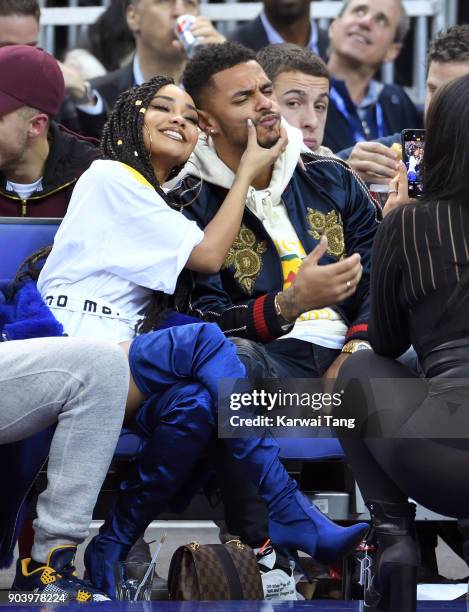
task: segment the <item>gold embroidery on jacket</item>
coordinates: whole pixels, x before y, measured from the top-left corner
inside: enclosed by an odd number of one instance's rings
[[[345,258],[345,245],[343,227],[343,223],[340,214],[335,211],[331,211],[326,214],[320,211],[315,210],[307,207],[307,221],[310,228],[307,232],[318,241],[324,234],[327,238],[328,242],[327,252],[339,259]]]
[[[238,235],[230,249],[223,265],[223,270],[233,266],[235,270],[234,277],[238,282],[247,295],[251,295],[257,278],[261,272],[262,266],[262,260],[261,255],[267,251],[267,245],[265,241],[258,242],[253,231],[242,225]]]

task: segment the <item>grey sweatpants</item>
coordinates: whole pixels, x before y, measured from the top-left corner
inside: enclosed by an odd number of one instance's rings
[[[129,374],[128,361],[122,349],[109,343],[69,338],[44,338],[0,343],[0,444],[21,440],[57,422],[51,446],[47,473],[48,483],[46,490],[38,497],[37,518],[34,522],[35,537],[32,555],[36,561],[46,561],[50,548],[64,544],[78,544],[86,538],[98,494],[112,458],[122,424],[128,388]]]

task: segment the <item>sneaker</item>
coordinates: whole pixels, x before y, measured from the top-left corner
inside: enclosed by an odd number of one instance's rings
[[[74,601],[83,602],[93,602],[110,601],[109,597],[89,584],[77,578],[74,565],[76,547],[72,544],[53,548],[50,552],[47,561],[44,565],[32,570],[28,569],[32,558],[18,559],[15,578],[12,587],[12,591],[28,591],[51,594],[58,603],[62,603]]]
[[[257,562],[260,570],[265,600],[276,601],[297,600],[298,598],[294,574],[294,563],[290,563],[286,558],[279,557],[272,546],[268,546],[260,553],[255,550]]]

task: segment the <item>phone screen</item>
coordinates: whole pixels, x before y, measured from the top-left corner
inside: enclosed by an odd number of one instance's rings
[[[425,130],[404,130],[401,135],[403,160],[406,166],[409,187],[408,188],[409,197],[416,198],[421,197],[423,193],[423,181],[422,177],[423,167],[423,157],[425,145]]]

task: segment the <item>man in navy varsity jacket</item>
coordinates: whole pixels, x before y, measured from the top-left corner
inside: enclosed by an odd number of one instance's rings
[[[268,361],[283,362],[284,352],[289,360],[292,353],[284,336],[295,346],[295,354],[303,353],[300,371],[307,376],[313,375],[309,358],[316,349],[325,349],[324,366],[314,373],[320,377],[338,356],[346,342],[367,340],[369,273],[371,246],[377,226],[377,210],[366,189],[345,164],[336,159],[314,156],[303,146],[301,132],[287,125],[289,141],[286,151],[264,177],[249,190],[241,230],[229,253],[222,270],[218,274],[197,276],[192,306],[217,322],[227,334],[259,344]],[[259,143],[270,147],[279,137],[280,117],[272,92],[272,85],[250,50],[235,43],[225,43],[201,49],[188,65],[183,77],[184,86],[193,97],[205,132],[184,171],[185,175],[175,191],[186,205],[183,212],[204,227],[215,214],[234,178],[237,166],[246,146],[248,118],[255,123]],[[295,364],[286,375],[300,376]],[[360,257],[364,272],[361,277],[357,253]]]
[[[365,187],[341,160],[316,156],[304,149],[301,131],[286,125],[289,141],[286,150],[272,168],[249,189],[241,230],[230,250],[222,270],[218,274],[197,276],[191,305],[206,319],[217,322],[238,346],[238,354],[253,377],[321,377],[327,372],[332,378],[349,352],[366,346],[369,307],[369,277],[371,248],[378,222],[378,212]],[[247,120],[254,122],[259,143],[269,148],[279,139],[281,119],[272,92],[272,85],[250,50],[234,42],[202,48],[189,63],[183,76],[183,84],[195,101],[204,133],[175,190],[176,201],[185,203],[184,213],[204,228],[216,212],[233,180],[247,141]],[[236,487],[233,470],[229,478],[231,500],[225,506],[228,528],[255,547],[263,543],[262,522],[264,515],[246,491],[245,477],[240,476],[240,491],[234,500]],[[246,518],[247,505],[251,514]]]

